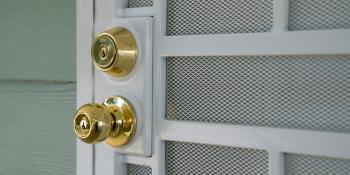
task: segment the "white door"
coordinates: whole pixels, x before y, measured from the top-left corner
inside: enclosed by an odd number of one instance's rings
[[[135,135],[127,145],[115,148],[105,143],[92,145],[77,141],[77,175],[84,175],[144,175],[227,174],[256,175],[313,175],[350,175],[350,1],[344,0],[152,0],[77,0],[77,82],[78,106],[92,102],[99,103],[109,96],[116,95],[127,97],[134,105],[138,121]],[[134,34],[138,49],[137,61],[131,74],[123,78],[115,78],[95,68],[91,60],[90,49],[95,35],[114,27],[125,27]]]

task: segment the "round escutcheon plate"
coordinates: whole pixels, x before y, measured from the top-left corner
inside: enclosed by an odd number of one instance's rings
[[[134,135],[136,128],[136,114],[134,109],[130,102],[124,98],[119,96],[114,96],[107,98],[103,103],[107,108],[108,112],[114,114],[116,124],[115,125],[117,128],[112,129],[112,132],[106,140],[107,143],[115,147],[118,147],[126,144],[131,140]]]

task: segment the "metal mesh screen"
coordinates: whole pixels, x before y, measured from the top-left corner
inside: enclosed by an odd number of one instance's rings
[[[290,13],[289,18],[289,30],[295,31],[300,30],[312,30],[331,29],[350,28],[350,0],[290,0],[290,4],[289,9]]]
[[[129,8],[144,7],[149,7],[153,6],[153,0],[128,0],[128,6]]]
[[[167,175],[201,174],[210,175],[219,175],[223,174],[228,175],[268,175],[268,154],[266,151],[253,149],[240,148],[200,144],[167,141],[166,146]]]
[[[349,175],[350,173],[350,160],[338,159],[324,157],[312,156],[296,154],[285,154],[285,174],[288,175]]]
[[[330,55],[316,56],[223,56],[167,57],[167,114],[166,118],[176,120],[186,120],[212,122],[223,122],[236,124],[305,129],[345,132],[350,132],[350,55]]]
[[[152,175],[152,169],[150,167],[146,166],[131,164],[127,164],[127,174],[130,175]]]
[[[244,33],[265,32],[271,31],[272,27],[272,18],[273,0],[168,0],[168,26],[167,35],[189,35],[212,34]]]

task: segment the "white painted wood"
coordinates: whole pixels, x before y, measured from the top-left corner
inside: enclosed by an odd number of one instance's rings
[[[142,8],[127,8],[123,9],[123,15],[121,16],[126,17],[140,17],[153,16],[153,7],[144,7]]]
[[[126,173],[126,166],[124,158],[124,155],[116,153],[113,148],[109,145],[105,143],[100,143],[102,144],[96,144],[95,147],[94,161],[95,163],[94,175],[125,175]]]
[[[152,64],[152,22],[151,18],[135,18],[133,23],[124,22],[118,17],[120,14],[119,7],[124,6],[126,1],[100,1],[96,0],[94,5],[95,15],[91,12],[91,16],[85,11],[81,13],[82,9],[89,9],[87,5],[79,1],[77,4],[78,17],[77,28],[79,34],[77,46],[78,52],[78,84],[78,105],[89,102],[100,102],[109,95],[119,95],[126,96],[133,103],[138,115],[138,122],[144,124],[139,126],[133,142],[118,150],[103,143],[95,145],[95,149],[90,145],[82,143],[78,140],[77,151],[78,158],[77,163],[78,174],[111,175],[126,173],[126,167],[124,163],[124,156],[115,152],[119,152],[148,155],[151,155],[151,144],[152,90],[152,74],[151,70]],[[131,75],[119,80],[112,78],[98,71],[92,71],[92,64],[90,56],[90,47],[92,36],[109,28],[118,26],[122,26],[126,27],[135,35],[138,46],[138,60],[135,67],[137,71],[132,72]],[[130,96],[126,95],[118,90],[116,84],[123,85],[119,89],[131,90]],[[79,17],[83,18],[84,21],[80,23]],[[135,96],[133,93],[135,89],[138,91]],[[125,87],[129,83],[133,87]],[[94,18],[96,23],[91,23]],[[138,75],[138,78],[132,78]],[[86,16],[83,17],[84,12]]]
[[[273,3],[273,32],[279,32],[288,31],[288,27],[289,9],[289,0],[274,0]]]
[[[116,95],[123,96],[131,102],[136,112],[137,120],[137,125],[136,132],[132,140],[126,145],[120,148],[114,148],[110,147],[105,144],[97,144],[95,148],[95,175],[108,175],[123,174],[123,169],[125,169],[124,158],[124,154],[151,156],[151,150],[152,104],[152,22],[152,18],[139,18],[135,17],[126,19],[117,17],[115,16],[113,19],[105,20],[95,23],[94,29],[95,35],[109,28],[121,26],[126,28],[133,33],[137,43],[138,53],[137,61],[133,71],[125,77],[121,78],[114,78],[98,70],[94,69],[94,92],[95,102],[99,103],[109,96]],[[117,155],[113,153],[124,153]]]
[[[175,121],[171,121],[163,120],[161,124],[162,127],[161,132],[161,139],[163,140],[184,141],[198,143],[205,143],[217,145],[231,146],[249,148],[269,150],[274,150],[282,152],[296,153],[313,155],[317,155],[350,159],[350,134],[314,131],[291,129],[284,129],[263,127],[243,126],[224,124],[210,123]]]
[[[137,42],[138,55],[135,66],[132,72],[123,78],[114,78],[103,72],[95,69],[94,74],[94,90],[95,102],[100,103],[107,97],[115,95],[123,96],[131,102],[136,112],[137,122],[136,132],[132,141],[123,147],[113,149],[117,152],[131,154],[144,155],[151,156],[151,147],[152,103],[152,43],[152,18],[140,18],[132,17],[134,18],[122,19],[120,18],[112,21],[110,25],[100,28],[97,26],[95,30],[97,34],[104,29],[120,26],[127,28],[131,32],[132,32]]]
[[[336,30],[314,31],[283,32],[271,33],[238,34],[203,35],[189,36],[164,36],[160,38],[160,42],[158,48],[161,56],[190,56],[213,55],[287,55],[294,54],[298,55],[303,54],[346,54],[350,53],[350,29],[345,30]]]
[[[124,1],[106,0],[94,0],[94,15],[95,21],[93,22],[98,23],[107,22],[114,19],[117,15],[117,13],[116,11],[121,8],[123,8],[123,5],[127,5],[123,3],[121,4],[116,4],[119,2],[126,2]]]
[[[92,40],[93,30],[93,0],[76,0],[76,28],[77,46],[76,45],[77,54],[77,105],[78,107],[86,103],[89,103],[93,101],[93,82],[92,65],[90,55],[90,44]],[[93,153],[93,145],[86,144],[77,139],[76,154],[76,175],[93,175],[94,166]]]
[[[151,157],[140,156],[130,155],[125,155],[125,160],[124,158],[125,163],[128,163],[140,165],[152,167],[153,166],[153,162],[151,162],[155,160]]]
[[[277,149],[271,148],[273,149],[268,150],[269,158],[269,171],[270,175],[284,175],[284,160],[283,153],[276,150]]]
[[[162,118],[164,116],[166,107],[166,74],[165,59],[159,59],[162,58],[161,51],[161,37],[166,34],[166,27],[167,23],[166,18],[167,10],[167,1],[161,0],[153,0],[154,16],[153,39],[153,81],[153,93],[154,91],[153,100],[153,137],[152,156],[153,160],[152,173],[154,175],[162,175],[166,174],[165,169],[166,165],[165,150],[165,142],[161,140]]]

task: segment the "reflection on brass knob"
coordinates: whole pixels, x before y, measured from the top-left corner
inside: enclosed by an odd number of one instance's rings
[[[120,78],[125,76],[131,72],[136,62],[137,52],[137,47],[135,39],[132,33],[125,28],[121,27],[117,27],[106,31],[98,35],[93,42],[92,46],[91,51],[92,58],[96,67],[101,70],[113,76]]]
[[[73,127],[76,134],[78,138],[87,143],[93,144],[105,141],[109,144],[115,147],[121,146],[127,144],[133,136],[135,132],[136,126],[136,115],[131,103],[124,98],[117,96],[113,96],[108,98],[101,104],[86,104],[80,107],[75,116],[73,123]]]

